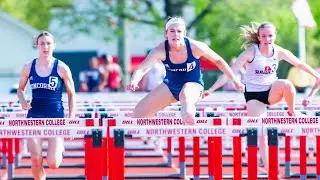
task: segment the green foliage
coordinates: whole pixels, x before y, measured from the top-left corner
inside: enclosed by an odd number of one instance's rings
[[[291,51],[298,56],[298,27],[297,22],[291,10],[292,0],[270,0],[266,1],[262,0],[224,0],[216,3],[212,12],[207,15],[197,26],[197,38],[209,42],[210,47],[223,56],[228,61],[234,56],[238,56],[243,50],[239,48],[245,40],[239,39],[240,29],[241,25],[249,25],[253,22],[258,22],[269,21],[275,24],[278,33],[276,43],[277,44]],[[307,48],[307,58],[309,64],[316,65],[319,61],[315,59],[315,55],[319,52],[319,38],[320,34],[319,30],[306,30]],[[320,11],[318,7],[320,6],[320,1],[316,0],[309,0],[314,18],[320,23]],[[200,12],[209,2],[211,0],[195,0],[196,14]],[[284,69],[288,69],[288,65],[285,65]],[[279,76],[286,76],[285,72],[284,74]]]
[[[0,0],[0,9],[9,14],[15,17],[21,21],[34,27],[41,30],[47,30],[49,25],[50,20],[53,18],[52,13],[49,11],[55,8],[65,8],[69,7],[72,3],[72,0],[18,0]]]

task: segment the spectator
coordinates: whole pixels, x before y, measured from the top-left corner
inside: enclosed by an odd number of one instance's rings
[[[98,65],[98,61],[96,57],[92,57],[89,61],[90,68],[88,71],[80,72],[79,76],[80,82],[80,90],[83,92],[99,92],[103,91],[104,88],[106,83],[105,72],[104,68],[99,67]]]
[[[105,73],[106,82],[105,86],[109,91],[113,92],[117,92],[121,89],[122,85],[122,72],[121,68],[119,64],[113,61],[113,57],[110,55],[106,55],[104,54],[101,56],[105,63],[104,67]]]

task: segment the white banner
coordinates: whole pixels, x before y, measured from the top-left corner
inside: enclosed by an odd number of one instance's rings
[[[28,118],[18,119],[14,118],[16,119],[0,119],[0,127],[48,127],[85,127],[86,125],[86,119],[82,118]],[[99,124],[99,119],[97,119],[91,118],[94,122],[94,126],[98,126]]]
[[[110,136],[113,137],[114,135],[114,130],[119,131],[119,130],[123,130],[125,135],[130,135],[133,137],[151,137],[155,136],[168,137],[194,137],[198,136],[199,137],[214,137],[229,136],[227,137],[239,136],[239,135],[247,132],[247,128],[254,128],[251,126],[237,126],[239,127],[233,126],[234,127],[228,126],[210,126],[212,127],[204,126],[186,126],[174,127],[170,126],[162,127],[154,126],[144,127],[137,126],[133,127],[111,127],[110,130]],[[261,132],[261,127],[257,127],[258,133],[259,136]]]
[[[75,138],[82,138],[86,135],[90,135],[92,134],[92,130],[101,130],[102,132],[102,137],[106,137],[106,127],[26,127],[28,128],[22,127],[13,128],[11,127],[7,127],[5,128],[0,128],[0,138],[50,138],[54,137]]]
[[[287,136],[319,136],[320,134],[320,127],[319,127],[312,125],[302,125],[298,126],[296,125],[292,125],[290,126],[264,126],[263,129],[263,134],[266,135],[269,128],[276,128],[278,131],[278,133],[283,133]]]
[[[116,118],[116,125],[119,126],[181,126],[185,124],[181,118]],[[214,117],[216,118],[210,117],[198,117],[196,118],[195,119],[195,124],[196,126],[207,125],[213,125],[213,121],[216,120],[221,119],[221,121],[222,125],[226,125],[226,118],[222,117]],[[104,125],[106,125],[105,122]]]

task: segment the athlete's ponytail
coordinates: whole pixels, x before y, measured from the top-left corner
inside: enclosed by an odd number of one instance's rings
[[[246,40],[241,47],[242,48],[247,49],[245,48],[249,47],[254,44],[259,44],[260,42],[258,38],[260,29],[262,28],[269,27],[274,29],[276,33],[276,29],[275,27],[272,23],[268,22],[259,23],[253,22],[252,21],[251,26],[248,25],[244,25],[240,27],[240,28],[242,32],[240,35],[240,37]]]

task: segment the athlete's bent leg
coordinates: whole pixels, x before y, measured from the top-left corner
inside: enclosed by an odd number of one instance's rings
[[[133,112],[133,117],[136,118],[145,118],[152,117],[156,114],[155,113],[171,104],[171,103],[176,102],[176,99],[174,98],[166,84],[163,83],[146,95],[136,106]]]
[[[63,157],[64,147],[64,139],[60,137],[56,137],[58,138],[52,138],[48,139],[48,144],[47,159],[47,163],[49,167],[50,168],[55,169],[59,167],[61,165]]]
[[[28,149],[31,154],[31,159],[32,163],[31,165],[32,169],[32,173],[35,180],[45,180],[46,178],[45,172],[43,166],[42,147],[42,140],[40,139],[30,139],[32,138],[28,139],[27,140]]]
[[[273,83],[271,88],[270,91],[268,100],[271,105],[277,103],[283,99],[281,98],[284,98],[287,104],[288,108],[288,112],[294,114],[295,104],[294,104],[296,92],[295,88],[292,83],[288,80],[280,79],[282,80],[278,80]]]
[[[183,87],[179,95],[179,97],[181,104],[181,115],[183,122],[187,125],[193,125],[195,121],[196,108],[196,104],[200,99],[202,95],[203,90],[203,86],[198,83],[192,82],[187,82]]]

